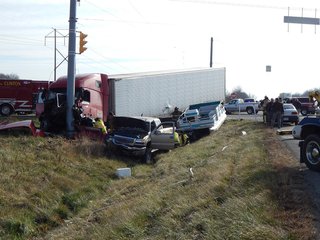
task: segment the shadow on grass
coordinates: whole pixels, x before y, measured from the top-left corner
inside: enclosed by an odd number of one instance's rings
[[[314,228],[315,224],[313,219],[317,219],[313,212],[312,208],[313,204],[310,196],[305,189],[307,189],[304,174],[299,171],[298,167],[285,167],[276,168],[268,170],[259,170],[251,174],[243,183],[245,188],[253,184],[258,187],[253,188],[258,191],[261,189],[269,189],[270,193],[271,201],[276,204],[277,211],[275,212],[276,218],[282,222],[286,229],[300,239],[301,235],[306,239],[315,239],[316,232]]]

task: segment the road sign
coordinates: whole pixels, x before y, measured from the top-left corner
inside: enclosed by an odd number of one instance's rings
[[[266,67],[266,72],[271,72],[271,67],[272,66],[268,65]]]

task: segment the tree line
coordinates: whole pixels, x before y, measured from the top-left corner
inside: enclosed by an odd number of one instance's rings
[[[256,97],[254,95],[244,92],[241,87],[235,87],[231,93],[227,91],[226,94],[225,102],[230,102],[228,101],[232,100],[231,94],[235,93],[234,94],[238,97],[235,98],[241,98],[243,99],[248,98],[252,98],[258,100],[263,100],[261,99],[256,99]],[[317,91],[319,91],[320,93],[320,88],[313,88],[315,89],[310,89],[305,91],[301,93],[288,93],[282,92],[284,93],[279,93],[279,96],[276,97],[280,97],[284,99],[286,98],[297,97],[308,97],[310,92]]]
[[[15,80],[19,79],[19,76],[18,75],[13,73],[9,74],[0,73],[0,79],[10,80],[13,79],[11,80]]]

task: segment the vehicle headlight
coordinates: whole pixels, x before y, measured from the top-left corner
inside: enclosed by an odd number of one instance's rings
[[[138,144],[146,144],[148,140],[148,136],[143,137],[145,138],[140,139],[136,139],[135,143],[136,142]]]

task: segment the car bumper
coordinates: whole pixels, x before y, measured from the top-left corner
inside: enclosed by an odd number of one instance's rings
[[[302,125],[296,125],[292,130],[292,134],[295,139],[301,139],[301,135]]]
[[[117,150],[124,151],[136,156],[140,156],[144,155],[145,152],[147,147],[145,146],[132,146],[125,144],[118,143],[112,139],[107,139],[106,142],[107,148],[113,150]]]
[[[299,122],[299,117],[297,116],[283,116],[283,122]]]

